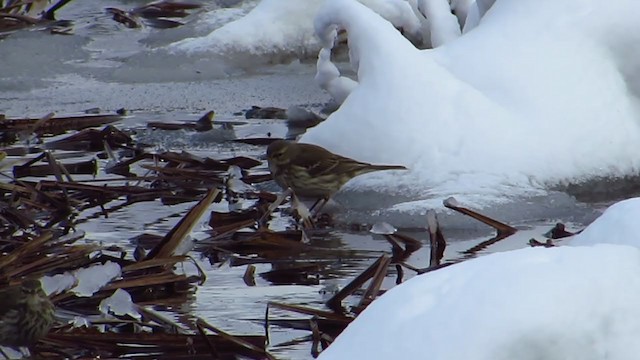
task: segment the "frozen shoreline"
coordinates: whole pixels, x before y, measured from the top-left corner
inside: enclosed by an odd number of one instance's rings
[[[0,112],[9,117],[42,116],[50,112],[61,114],[81,112],[89,108],[99,107],[107,112],[121,108],[141,112],[161,112],[165,113],[178,112],[197,113],[214,109],[219,116],[230,117],[234,113],[255,106],[273,106],[287,108],[292,105],[319,105],[329,101],[330,97],[313,83],[313,68],[307,65],[308,71],[299,71],[291,73],[275,72],[270,74],[184,82],[151,82],[135,83],[105,82],[70,74],[60,76],[46,86],[24,91],[2,91],[3,101],[0,105]]]

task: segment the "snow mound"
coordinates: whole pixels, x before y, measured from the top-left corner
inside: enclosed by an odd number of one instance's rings
[[[627,245],[640,247],[640,208],[640,198],[632,198],[617,203],[611,206],[597,219],[583,231],[572,238],[569,244],[577,246],[593,245],[601,243]]]
[[[317,81],[344,103],[325,121],[305,134],[301,141],[320,145],[340,154],[368,162],[402,164],[410,168],[411,172],[380,172],[356,178],[346,186],[347,190],[373,190],[414,195],[415,202],[398,205],[397,210],[407,211],[452,195],[474,205],[496,202],[506,198],[541,194],[551,185],[602,177],[614,177],[636,172],[640,167],[640,115],[637,105],[640,40],[640,25],[635,14],[640,13],[640,2],[629,0],[600,1],[596,0],[508,0],[482,1],[483,7],[470,7],[481,19],[476,27],[456,39],[450,30],[439,48],[419,51],[387,21],[355,0],[327,0],[316,16],[315,29],[323,47],[318,64]],[[349,81],[331,68],[329,53],[338,29],[347,30],[351,64],[357,72],[357,79]]]
[[[640,299],[640,250],[637,246],[640,197],[615,203],[582,232],[571,240],[571,245],[548,248],[529,248],[492,254],[450,266],[437,271],[417,276],[385,293],[356,318],[326,351],[321,354],[321,359],[355,359],[422,358],[450,360],[564,359],[623,360],[636,358],[640,345],[635,339],[640,335],[640,308],[636,305]]]
[[[637,305],[640,299],[640,249],[617,245],[598,245],[590,247],[531,248],[489,255],[416,277],[392,289],[369,306],[336,340],[321,356],[321,360],[340,359],[399,359],[466,360],[557,359],[594,360],[598,359],[621,360],[634,359],[640,351],[640,309]]]
[[[313,19],[324,0],[262,0],[244,16],[229,22],[206,35],[183,39],[172,44],[168,49],[175,53],[199,54],[207,53],[232,57],[253,57],[256,62],[260,59],[276,62],[301,58],[314,58],[321,47],[314,33]],[[375,11],[416,40],[421,40],[422,24],[408,1],[402,0],[359,0]]]
[[[322,1],[276,0],[263,0],[245,16],[224,25],[205,36],[185,39],[172,44],[171,49],[191,53],[208,52],[217,53],[221,52],[225,53],[244,52],[251,54],[265,54],[307,53],[311,51],[317,51],[317,40],[313,37],[312,20],[313,15],[320,5]]]

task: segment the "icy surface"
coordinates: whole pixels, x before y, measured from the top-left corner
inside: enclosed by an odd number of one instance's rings
[[[87,268],[78,269],[72,273],[77,280],[77,285],[70,290],[78,296],[83,297],[87,297],[92,295],[108,283],[108,282],[117,277],[121,274],[121,269],[119,265],[108,260],[105,264],[91,266]]]
[[[637,239],[637,231],[628,231],[635,227],[640,210],[638,198],[615,204],[573,241],[592,246],[562,246],[551,248],[529,248],[488,255],[416,277],[390,290],[370,305],[321,355],[321,359],[356,359],[423,358],[427,354],[430,359],[492,359],[599,359],[622,360],[633,359],[640,350],[640,344],[635,340],[640,334],[640,309],[636,306],[640,298],[640,251],[636,246],[597,244],[597,240],[624,243],[623,238]],[[612,234],[613,241],[605,238],[603,234]],[[638,244],[631,240],[625,242]]]
[[[61,293],[76,286],[76,278],[70,273],[67,272],[63,274],[58,274],[51,276],[44,276],[41,280],[43,291],[48,295],[56,294]]]
[[[440,205],[441,198],[451,195],[476,206],[506,199],[512,196],[544,195],[547,186],[564,182],[634,173],[640,166],[640,135],[636,94],[637,53],[640,48],[640,25],[635,16],[640,10],[640,3],[628,0],[606,2],[581,0],[498,0],[486,13],[477,27],[468,33],[433,50],[418,50],[384,19],[356,1],[328,0],[315,18],[316,31],[324,46],[331,45],[327,38],[336,27],[348,30],[351,64],[357,66],[357,84],[348,89],[337,89],[338,96],[349,93],[339,110],[303,137],[302,141],[322,145],[339,154],[374,163],[401,163],[412,169],[410,173],[381,172],[358,177],[347,185],[347,189],[371,189],[393,193],[413,193],[415,201],[393,207],[400,211]],[[318,68],[319,75],[328,64]]]
[[[383,234],[381,235],[390,234],[394,234],[397,230],[394,226],[386,222],[377,222],[371,227],[370,232],[374,234]]]
[[[138,312],[135,305],[132,300],[131,295],[126,291],[122,289],[117,289],[111,296],[102,300],[98,308],[104,315],[112,314],[120,316],[127,315],[140,320],[141,316]]]
[[[96,292],[114,278],[121,274],[121,267],[116,263],[108,261],[106,263],[79,269],[72,272],[66,272],[62,274],[58,274],[51,276],[44,276],[41,280],[44,292],[50,295],[61,293],[67,290],[74,292],[77,296],[86,297],[90,296]]]
[[[293,71],[287,74],[263,75],[245,79],[222,79],[198,82],[188,82],[168,84],[160,83],[131,84],[105,83],[75,75],[58,76],[56,86],[39,88],[26,93],[9,91],[2,93],[11,100],[0,103],[0,111],[9,117],[26,116],[42,116],[52,111],[59,113],[80,112],[91,107],[99,107],[104,110],[114,111],[123,107],[132,111],[133,115],[137,113],[152,112],[156,113],[203,112],[213,109],[223,118],[228,117],[235,112],[248,108],[252,105],[287,107],[293,102],[297,104],[320,103],[328,100],[327,96],[312,83],[313,74],[310,70],[299,74]],[[64,102],[58,97],[51,97],[52,92],[64,94]],[[127,126],[134,125],[128,121]]]

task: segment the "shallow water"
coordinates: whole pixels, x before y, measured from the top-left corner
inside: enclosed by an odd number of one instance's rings
[[[277,260],[256,264],[256,286],[249,286],[242,280],[246,266],[232,266],[227,262],[212,264],[196,250],[192,253],[206,273],[207,281],[199,287],[193,301],[174,307],[158,307],[177,320],[187,321],[198,316],[234,334],[262,334],[264,314],[268,302],[273,301],[324,309],[324,301],[366,268],[380,255],[390,253],[391,246],[383,236],[369,233],[367,223],[384,220],[397,224],[394,218],[419,223],[425,216],[407,214],[388,217],[369,210],[376,205],[375,194],[341,193],[329,210],[335,212],[336,227],[328,233],[312,238],[309,245],[326,251],[286,254]],[[128,240],[144,232],[165,234],[194,203],[167,206],[157,201],[132,205],[111,214],[108,219],[94,219],[78,226],[87,232],[87,241],[99,240],[108,243],[116,243],[130,250],[134,245]],[[592,207],[569,208],[570,199],[560,195],[556,202],[566,204],[553,209],[543,203],[515,204],[487,210],[501,220],[508,214],[509,224],[521,229],[517,234],[482,251],[478,255],[498,251],[505,251],[525,247],[530,238],[545,239],[542,235],[558,221],[566,223],[569,230],[578,230],[595,214]],[[494,236],[494,230],[457,213],[439,213],[439,217],[448,246],[445,253],[445,261],[464,257],[462,252]],[[174,135],[172,149],[184,149],[200,155],[210,155],[213,150],[219,158],[237,155],[260,156],[264,150],[261,146],[237,145],[226,142],[202,142],[194,146],[190,140],[194,133],[178,132],[179,136]],[[287,358],[311,358],[309,343],[282,346],[278,344],[307,336],[307,332],[281,328],[272,325],[269,329],[272,353]],[[302,262],[327,263],[328,270],[311,275],[308,284],[300,285],[296,282],[271,281],[266,275],[271,271]],[[423,247],[411,255],[405,262],[419,268],[427,267],[429,260],[428,235],[423,225],[400,229],[401,233],[411,236],[422,242]],[[167,132],[140,130],[140,135],[146,142],[153,141],[162,148],[166,147]],[[247,125],[246,133],[251,134],[272,128],[275,133],[282,125],[270,120],[257,125]],[[195,228],[191,235],[194,239],[206,239],[207,235],[206,215]],[[270,317],[279,319],[300,318],[295,314],[272,309]],[[394,286],[397,274],[392,268],[383,285],[384,290]],[[290,219],[283,218],[273,222],[275,229],[291,226]],[[226,212],[227,204],[213,204],[212,209]],[[404,280],[414,276],[414,272],[405,269]],[[351,306],[359,300],[354,297],[349,299]],[[273,184],[264,184],[269,188],[274,189]],[[330,250],[341,250],[338,254]]]

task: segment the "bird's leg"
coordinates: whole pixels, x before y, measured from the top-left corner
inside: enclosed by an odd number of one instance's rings
[[[286,198],[288,196],[293,194],[293,192],[290,188],[286,188],[288,189],[278,195],[277,198],[274,202],[270,204],[267,210],[261,217],[258,221],[258,224],[262,224],[276,208],[282,204],[282,203]]]
[[[330,199],[322,197],[324,198],[319,198],[310,209],[311,212],[313,212],[313,217],[316,218],[319,214],[320,216],[320,212],[324,206],[328,203],[329,200]],[[321,205],[320,202],[320,201],[322,201]],[[318,206],[317,209],[316,208],[316,206]],[[314,210],[315,208],[315,211],[312,210]]]
[[[294,192],[292,195],[292,202],[291,204],[292,208],[302,222],[304,228],[310,229],[315,227],[315,225],[310,211],[305,204],[300,201]]]
[[[310,212],[312,212],[317,205],[318,205],[320,201],[324,199],[325,198],[318,198],[314,203],[309,209]]]

